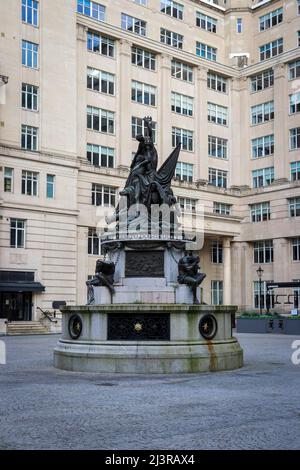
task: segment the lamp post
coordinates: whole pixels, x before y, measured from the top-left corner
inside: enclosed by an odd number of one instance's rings
[[[261,300],[262,294],[262,277],[264,270],[263,270],[260,265],[257,271],[256,270],[259,280],[259,302],[260,316],[262,313],[262,304]]]

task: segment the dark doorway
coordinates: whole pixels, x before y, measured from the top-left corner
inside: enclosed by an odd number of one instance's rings
[[[6,318],[10,321],[31,321],[32,317],[32,292],[0,292],[0,318]]]

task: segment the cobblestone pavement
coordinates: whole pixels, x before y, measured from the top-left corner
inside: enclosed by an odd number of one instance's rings
[[[112,449],[116,450],[167,449],[300,449],[300,367],[291,363],[291,342],[299,338],[290,336],[238,334],[245,356],[245,367],[236,371],[187,375],[157,376],[119,376],[59,371],[52,367],[52,353],[58,335],[43,336],[2,337],[7,346],[7,366],[0,365],[0,449]]]

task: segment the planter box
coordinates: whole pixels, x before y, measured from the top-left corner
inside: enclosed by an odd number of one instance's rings
[[[284,333],[290,335],[300,335],[300,318],[294,318],[296,319],[290,318],[286,318],[285,321],[284,329]]]
[[[267,319],[263,318],[238,318],[236,319],[237,327],[237,332],[240,333],[267,333]]]
[[[296,319],[280,317],[282,318],[275,317],[265,318],[250,317],[248,318],[237,318],[237,333],[270,333],[277,334],[300,335],[300,318],[294,318]]]

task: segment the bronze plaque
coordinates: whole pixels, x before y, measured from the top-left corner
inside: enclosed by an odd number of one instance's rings
[[[146,251],[142,252],[138,251],[126,251],[125,270],[125,277],[164,277],[164,251]]]

